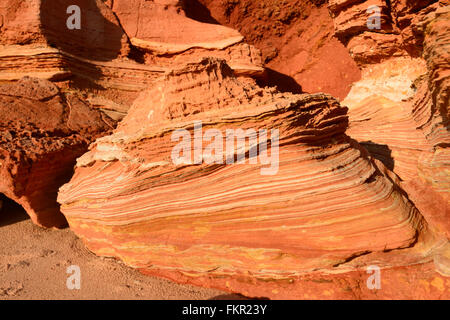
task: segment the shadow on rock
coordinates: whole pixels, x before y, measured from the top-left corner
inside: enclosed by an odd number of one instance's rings
[[[266,86],[273,87],[277,87],[279,91],[284,92],[291,92],[296,94],[303,93],[301,85],[296,82],[294,78],[281,73],[269,68],[266,68],[265,75],[260,79],[258,79],[258,85],[263,87]]]
[[[212,24],[220,24],[217,20],[212,17],[210,12],[208,8],[197,0],[183,0],[182,3],[183,10],[184,10],[187,17],[200,22]]]
[[[391,171],[393,171],[395,166],[395,161],[392,157],[392,151],[389,147],[388,145],[382,144],[378,144],[371,141],[364,141],[359,143],[365,147],[368,151],[375,159],[379,160]]]
[[[101,77],[101,73],[94,65],[87,62],[79,63],[79,58],[84,59],[105,62],[113,60],[126,52],[124,52],[128,47],[127,43],[128,39],[114,13],[101,0],[81,0],[75,2],[71,0],[45,0],[41,2],[40,15],[42,31],[49,45],[53,47],[57,48],[65,53],[65,65],[74,75],[89,74],[89,78],[95,80]],[[67,12],[69,7],[75,3],[80,9],[80,29],[70,29],[67,22],[72,22],[75,20],[69,19],[77,12],[73,11]],[[68,24],[73,28],[72,24]]]
[[[26,220],[30,218],[25,211],[20,205],[8,198],[2,194],[0,194],[0,201],[3,205],[0,208],[0,227],[2,227],[17,223]]]

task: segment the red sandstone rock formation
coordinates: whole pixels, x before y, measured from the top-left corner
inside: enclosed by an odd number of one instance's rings
[[[0,94],[0,192],[21,204],[37,224],[49,227],[66,223],[55,201],[57,188],[70,180],[60,191],[59,200],[70,225],[92,251],[100,255],[116,256],[142,272],[204,286],[212,286],[256,297],[313,299],[318,298],[449,298],[450,275],[449,120],[449,0],[391,0],[270,1],[78,0],[84,18],[81,30],[66,29],[66,8],[74,3],[68,0],[7,0],[0,3],[0,82],[6,82]],[[202,121],[204,129],[279,129],[279,166],[277,176],[261,176],[262,163],[174,165],[170,156],[174,146],[170,133],[183,128],[195,138],[195,121]],[[370,290],[364,285],[367,265],[382,267],[382,291]],[[261,84],[276,84],[284,91],[326,92],[345,100],[341,103],[326,94],[295,95],[257,86],[248,76],[256,77]],[[367,29],[368,8],[373,5],[380,7],[381,29]],[[125,116],[131,110],[112,135],[95,140],[86,154],[87,146],[111,127]],[[249,155],[252,149],[247,145],[240,154]],[[269,67],[262,80],[263,62]],[[77,156],[75,175],[70,179]],[[202,59],[211,56],[225,60]]]
[[[89,249],[100,255],[115,256],[146,273],[165,276],[176,280],[223,288],[253,296],[284,297],[302,297],[307,292],[298,285],[306,278],[326,278],[337,272],[347,272],[340,280],[350,276],[352,285],[358,280],[347,273],[359,272],[373,261],[395,274],[394,269],[418,263],[430,263],[439,250],[448,250],[447,240],[429,228],[426,222],[395,182],[386,174],[382,164],[376,164],[369,159],[367,152],[345,134],[347,123],[346,109],[330,96],[281,94],[274,91],[240,83],[225,62],[208,59],[168,73],[155,88],[141,94],[126,117],[112,135],[96,140],[89,152],[78,159],[75,174],[70,182],[61,188],[58,199],[71,228],[82,238]],[[276,175],[268,176],[260,174],[262,164],[243,164],[174,164],[170,157],[175,145],[171,136],[175,129],[185,129],[195,138],[194,121],[203,121],[203,130],[250,129],[279,129],[279,168]],[[346,289],[335,286],[329,293],[331,297],[343,297]],[[261,280],[272,283],[264,288],[256,286]],[[246,145],[243,154],[248,154],[252,146]],[[325,297],[326,293],[316,292],[318,296]],[[433,276],[443,281],[439,275],[432,272]]]
[[[365,1],[361,0],[356,1],[340,0],[330,0],[328,7],[333,18],[335,27],[335,34],[347,47],[351,55],[359,65],[364,65],[370,63],[376,63],[394,56],[411,56],[415,57],[420,56],[422,49],[422,38],[417,29],[417,21],[422,19],[423,16],[436,9],[437,5],[449,4],[447,0],[441,1],[436,0],[414,1],[401,1],[369,0]],[[370,29],[367,25],[369,17],[380,16],[380,28]],[[372,6],[379,7],[380,13],[377,14],[372,11],[368,10]]]
[[[26,75],[52,81],[63,90],[77,93],[77,105],[85,105],[90,107],[72,111],[70,120],[84,122],[89,115],[98,114],[89,109],[98,109],[106,114],[105,119],[121,120],[140,91],[149,87],[172,66],[206,55],[215,55],[229,60],[236,73],[242,76],[259,74],[263,70],[258,51],[243,42],[239,33],[229,28],[197,22],[174,10],[163,10],[166,4],[158,2],[144,5],[141,12],[160,16],[158,25],[165,28],[151,28],[152,43],[160,48],[166,45],[184,46],[183,41],[192,41],[188,32],[196,31],[198,38],[193,46],[188,46],[170,53],[150,52],[146,54],[147,61],[138,61],[139,51],[132,45],[136,42],[145,41],[149,35],[134,34],[131,42],[122,26],[130,33],[128,21],[133,22],[133,16],[127,16],[127,2],[115,1],[114,9],[120,17],[126,16],[121,24],[110,6],[99,0],[83,0],[76,3],[81,9],[81,29],[69,30],[66,24],[68,16],[66,9],[74,3],[68,0],[43,1],[37,0],[27,1],[9,0],[0,4],[0,81],[14,83]],[[93,135],[85,135],[85,127],[69,127],[83,142],[74,142],[74,149],[66,154],[62,160],[57,160],[48,166],[48,170],[54,170],[54,176],[43,180],[42,185],[31,186],[27,192],[18,187],[23,179],[28,179],[24,171],[11,174],[14,165],[25,168],[21,158],[9,156],[12,149],[25,147],[14,144],[0,147],[7,149],[8,168],[5,174],[4,193],[23,205],[35,222],[44,226],[60,225],[64,219],[59,213],[55,201],[57,188],[69,179],[74,159],[84,153]],[[51,84],[29,82],[20,80],[17,84],[3,87],[5,96],[15,96],[7,90],[28,90],[29,96],[20,94],[32,101],[40,101],[41,97],[34,97],[35,91]],[[14,120],[27,124],[26,110],[33,108],[33,114],[40,119],[47,117],[46,108],[39,110],[30,103],[23,106],[24,110],[14,116]],[[1,107],[5,113],[3,123],[7,131],[11,115],[6,111],[23,100],[11,101],[3,99]],[[174,18],[182,29],[170,32],[166,29]],[[39,156],[42,167],[53,156],[39,149],[43,154]],[[93,126],[98,134],[105,128]],[[70,107],[63,100],[62,104],[66,109]],[[132,10],[136,19],[138,11]],[[30,201],[30,192],[35,193]],[[61,164],[61,168],[56,168],[57,163]],[[32,188],[40,188],[39,193]],[[47,129],[38,125],[43,131]],[[60,136],[54,135],[56,141]],[[174,39],[170,34],[179,37]],[[173,42],[167,44],[167,39]],[[171,3],[170,8],[175,9]]]
[[[68,18],[67,9],[73,2],[66,0],[45,1],[35,0],[28,1],[10,0],[3,2],[4,6],[0,7],[0,14],[3,18],[0,42],[0,81],[15,81],[26,75],[54,81],[61,87],[71,87],[86,93],[94,104],[116,119],[122,118],[135,96],[135,92],[143,89],[161,74],[161,69],[143,66],[126,58],[130,48],[127,37],[114,14],[102,1],[85,0],[77,2],[82,11],[82,22],[81,29],[69,30],[66,24]]]
[[[112,3],[111,8],[117,15],[125,31],[129,37],[132,45],[148,53],[144,56],[148,63],[168,67],[173,67],[178,64],[182,64],[197,60],[202,57],[212,56],[225,59],[237,75],[261,75],[263,71],[260,52],[253,47],[243,42],[243,36],[236,30],[219,25],[200,22],[187,17],[183,9],[182,1],[176,0],[158,0],[150,2],[143,0],[117,0]]]
[[[13,84],[5,84],[0,87],[0,192],[24,207],[35,224],[47,227],[59,227],[65,224],[65,219],[60,212],[56,199],[57,190],[64,183],[68,181],[73,173],[73,168],[76,158],[82,155],[91,141],[110,128],[102,118],[101,114],[94,110],[75,94],[69,92],[61,93],[55,85],[45,80],[26,77]]]

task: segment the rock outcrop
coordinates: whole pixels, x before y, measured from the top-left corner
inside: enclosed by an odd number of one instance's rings
[[[53,81],[63,88],[71,87],[83,92],[92,99],[94,105],[116,119],[122,118],[139,91],[147,87],[165,71],[155,66],[145,66],[127,58],[130,51],[129,40],[111,9],[99,0],[84,0],[76,2],[81,10],[80,17],[82,22],[79,29],[69,29],[67,22],[71,14],[66,12],[73,2],[68,0],[43,1],[39,0],[24,1],[16,0],[6,0],[0,8],[0,14],[3,18],[3,24],[0,29],[2,34],[0,41],[0,81],[16,81],[24,76],[31,76]]]
[[[244,37],[236,30],[219,25],[200,22],[187,17],[183,10],[182,1],[176,0],[158,0],[150,2],[143,0],[118,0],[113,2],[112,8],[119,18],[124,29],[134,46],[150,53],[148,57],[153,63],[174,65],[178,62],[185,63],[196,60],[200,57],[211,56],[226,59],[231,68],[238,74],[245,75],[261,74],[263,70],[260,52],[253,47],[243,42]]]
[[[215,55],[228,60],[238,76],[245,76],[262,74],[263,69],[259,51],[245,43],[239,33],[229,28],[201,23],[188,18],[175,8],[177,1],[143,2],[141,11],[132,9],[133,17],[129,16],[129,3],[116,1],[114,5],[98,0],[82,0],[75,4],[80,8],[81,28],[68,28],[67,22],[72,12],[67,10],[74,2],[67,0],[44,1],[38,0],[24,1],[8,0],[0,5],[0,82],[10,84],[5,86],[0,103],[5,116],[1,120],[7,144],[1,147],[5,152],[5,170],[2,192],[22,205],[37,224],[44,226],[58,226],[65,222],[55,203],[57,189],[70,178],[74,160],[85,152],[89,143],[124,117],[139,92],[150,87],[158,79],[174,66],[207,55]],[[194,28],[197,32],[196,45],[169,53],[149,50],[144,54],[134,44],[150,36],[154,44],[162,48],[168,39],[177,46],[184,41],[192,40],[186,31]],[[42,148],[38,139],[28,143],[37,144],[36,150],[21,150],[28,148],[15,140],[34,134],[28,126],[32,124],[41,131],[63,132],[62,136],[53,132],[47,136],[48,141],[55,140],[57,147]],[[127,34],[139,12],[152,14],[152,21],[158,21],[159,28],[143,29],[153,31],[150,35],[133,34],[131,40]],[[40,121],[47,117],[48,103],[56,96],[61,100],[58,107],[62,113],[54,115],[61,125],[70,120],[63,129],[59,127],[46,128],[47,123]],[[41,174],[49,175],[40,185],[24,187],[29,180],[28,166],[34,167],[42,166]],[[182,29],[171,32],[174,37],[170,37],[167,28],[174,19]],[[44,92],[46,87],[51,88],[52,96],[36,97],[35,94]],[[14,113],[7,113],[9,109],[21,104],[25,99],[29,100]],[[77,135],[73,141],[60,145],[62,140],[69,139],[65,136]],[[17,122],[25,125],[19,128],[9,127]],[[85,131],[90,124],[95,135]],[[12,155],[16,152],[25,152],[24,156]],[[86,123],[86,118],[91,116],[93,123]],[[35,79],[47,80],[55,83],[39,82]],[[40,109],[35,106],[43,104],[47,106]],[[109,122],[106,128],[101,118]],[[23,76],[36,78],[22,80]],[[119,21],[116,13],[125,20]],[[21,170],[14,173],[16,165]],[[153,20],[155,13],[160,19]],[[73,109],[71,99],[75,99]],[[84,125],[71,125],[78,122]],[[70,110],[70,119],[66,119]],[[167,5],[171,10],[164,10]],[[44,161],[49,161],[47,168]]]
[[[450,4],[448,0],[288,0],[284,1],[140,0],[30,0],[4,0],[0,5],[0,193],[22,205],[36,225],[58,228],[67,223],[92,252],[117,258],[147,274],[165,277],[180,282],[219,288],[253,297],[296,299],[450,299],[450,136],[449,132],[450,44]],[[381,270],[381,292],[365,285],[371,269]],[[67,23],[72,5],[80,6],[81,26],[71,28]]]
[[[418,33],[416,24],[423,16],[436,9],[437,5],[448,5],[448,1],[429,0],[421,1],[407,1],[365,0],[352,1],[330,0],[328,7],[334,20],[335,34],[347,47],[354,60],[361,66],[370,63],[377,63],[392,57],[408,56],[419,57],[422,51],[421,37]]]
[[[325,92],[342,99],[349,93],[352,83],[360,79],[360,71],[346,48],[334,35],[334,24],[327,8],[326,1],[294,0],[276,1],[272,0],[250,1],[230,1],[198,0],[209,9],[212,18],[224,25],[234,28],[244,35],[246,41],[261,50],[266,67],[266,79],[260,85],[277,86],[280,90],[297,93],[306,92],[310,93]],[[191,13],[207,21],[208,16],[199,9]],[[195,1],[186,0],[186,6],[194,6]]]
[[[448,147],[450,138],[448,116],[449,92],[449,64],[450,58],[447,48],[450,42],[448,21],[450,17],[449,5],[444,5],[444,1],[430,1],[421,5],[411,2],[394,2],[391,8],[397,34],[390,36],[395,36],[399,45],[396,49],[398,55],[383,54],[378,42],[359,44],[363,55],[356,55],[355,58],[363,68],[362,80],[354,84],[352,90],[342,103],[349,107],[349,116],[350,122],[348,134],[363,144],[375,158],[380,160],[402,180],[402,186],[408,193],[409,197],[420,209],[430,222],[434,221],[435,227],[448,236],[450,216],[449,188],[450,184],[448,170],[450,164]],[[351,39],[349,43],[361,41],[358,35],[347,34]],[[377,32],[366,31],[371,37]],[[376,59],[369,58],[369,53],[374,57],[379,54]],[[329,9],[336,10],[333,6]]]
[[[446,242],[428,231],[427,223],[398,186],[384,171],[383,166],[370,160],[366,151],[346,135],[347,121],[346,109],[330,96],[282,94],[239,82],[223,60],[206,60],[169,72],[155,88],[141,94],[128,114],[112,135],[96,140],[89,152],[78,159],[74,178],[60,189],[58,200],[72,230],[81,237],[89,249],[100,255],[119,257],[127,264],[147,273],[165,276],[178,280],[225,288],[254,296],[295,297],[305,293],[295,282],[312,272],[317,276],[339,272],[356,272],[375,259],[386,268],[433,261],[431,253]],[[209,162],[204,150],[199,160],[195,154],[208,146],[198,134],[198,121],[202,122],[202,131],[214,130],[220,146],[228,145],[225,136],[226,129],[259,130],[265,129],[272,134],[270,146],[272,158],[276,153],[273,146],[279,146],[276,175],[263,174],[273,163],[262,163],[252,150],[261,150],[261,140],[231,150]],[[173,133],[179,131],[193,137],[186,146],[194,151],[185,163],[177,163],[172,153],[178,142],[174,142]],[[270,282],[271,293],[252,285],[261,281]],[[245,163],[227,164],[226,159],[249,156]],[[273,140],[273,129],[279,130],[279,141]]]
[[[335,19],[336,33],[347,47],[352,56],[362,69],[362,79],[354,84],[351,91],[341,104],[349,107],[349,128],[346,132],[363,145],[370,153],[372,157],[378,159],[398,176],[391,177],[400,185],[428,223],[430,230],[445,243],[443,251],[434,258],[435,269],[442,275],[448,275],[448,242],[450,238],[449,158],[448,139],[450,139],[448,116],[448,102],[450,58],[447,48],[449,44],[449,1],[391,1],[384,13],[390,16],[379,30],[362,30],[347,33],[337,18],[339,14],[351,13],[347,21],[354,23],[358,22],[357,14],[370,5],[372,1],[330,1],[329,8]],[[444,284],[441,291],[448,293],[448,284]],[[356,10],[353,6],[358,6],[361,10]],[[353,12],[356,19],[350,17]]]
[[[68,85],[85,93],[92,104],[112,118],[119,120],[124,116],[139,92],[149,87],[167,71],[178,65],[207,56],[214,56],[227,60],[237,74],[244,76],[260,76],[264,71],[259,50],[243,42],[243,37],[233,29],[199,22],[186,17],[178,6],[178,1],[115,1],[110,3],[99,0],[79,0],[76,5],[80,7],[82,22],[79,29],[68,29],[67,22],[71,15],[67,10],[74,2],[69,0],[44,1],[40,0],[23,1],[19,0],[8,0],[0,6],[0,16],[3,22],[0,28],[2,35],[0,42],[0,81],[15,81],[27,75],[58,82],[59,86],[63,87]]]
[[[5,84],[0,86],[0,193],[22,205],[33,221],[40,226],[51,227],[60,227],[66,224],[64,216],[60,213],[56,198],[58,188],[71,178],[76,158],[86,152],[89,143],[109,130],[112,123],[100,113],[89,106],[76,94],[68,92],[63,93],[53,84],[46,80],[26,77],[13,84]]]

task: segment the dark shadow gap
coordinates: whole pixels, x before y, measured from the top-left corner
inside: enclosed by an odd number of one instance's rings
[[[0,201],[4,202],[0,210],[0,227],[2,227],[17,223],[23,221],[30,219],[25,210],[19,204],[8,198],[4,195],[0,193]]]
[[[182,3],[182,7],[187,17],[200,22],[212,24],[220,24],[217,20],[212,17],[210,12],[209,9],[197,0],[183,0]]]
[[[360,144],[365,147],[370,154],[376,159],[382,162],[390,171],[394,171],[395,164],[395,160],[392,157],[392,151],[389,147],[388,145],[382,144],[378,144],[371,141],[361,141]]]
[[[278,90],[282,92],[289,92],[297,94],[303,93],[301,85],[297,83],[295,79],[291,77],[269,68],[266,68],[265,75],[261,78],[257,80],[257,84],[262,87],[268,86],[269,87],[277,87]]]

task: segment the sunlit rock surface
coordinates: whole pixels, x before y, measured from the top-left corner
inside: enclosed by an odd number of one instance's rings
[[[2,19],[0,45],[0,81],[15,81],[25,76],[31,76],[58,82],[63,86],[69,86],[87,94],[92,105],[116,120],[122,119],[139,92],[149,87],[167,71],[178,65],[203,57],[210,56],[226,59],[237,74],[244,76],[261,76],[264,70],[259,50],[243,42],[243,36],[233,29],[211,24],[201,23],[185,16],[176,1],[114,1],[113,4],[99,0],[81,0],[75,4],[80,7],[81,17],[81,29],[68,29],[67,22],[70,16],[66,11],[74,2],[69,0],[44,1],[40,0],[23,1],[19,0],[8,0],[0,5],[0,15]]]
[[[56,228],[67,223],[96,255],[117,257],[145,273],[208,287],[215,287],[253,297],[303,299],[449,299],[450,252],[449,173],[449,0],[329,0],[246,1],[172,0],[79,0],[82,20],[80,29],[67,29],[69,0],[7,0],[0,2],[0,192],[22,205],[37,225]],[[267,156],[260,140],[227,152],[226,130],[253,130],[258,139],[267,131]],[[179,141],[171,139],[174,132],[184,137],[192,148],[188,163],[179,162]],[[381,289],[370,288],[366,281],[370,268],[381,268]],[[375,9],[380,9],[380,28],[368,27]],[[225,153],[210,163],[212,146]],[[245,163],[225,163],[235,157],[244,157]],[[59,200],[64,217],[55,198],[60,187]],[[284,94],[266,84],[278,86]]]
[[[355,270],[374,258],[386,267],[402,266],[432,259],[428,254],[446,242],[428,231],[427,223],[393,180],[383,173],[383,165],[371,161],[367,152],[345,134],[347,123],[346,109],[330,96],[281,94],[274,91],[240,83],[224,61],[208,59],[168,73],[155,89],[142,93],[126,117],[112,135],[96,140],[89,152],[78,159],[74,178],[61,188],[58,198],[70,226],[84,241],[89,249],[100,255],[119,257],[126,263],[147,273],[169,277],[176,280],[226,288],[226,283],[235,283],[227,289],[256,296],[277,297],[277,292],[294,297],[303,292],[294,282],[309,272],[321,272],[325,274]],[[194,123],[201,120],[203,130],[250,129],[279,129],[279,166],[275,175],[262,175],[261,163],[227,164],[173,164],[172,151],[176,144],[171,138],[173,130],[185,129],[195,138]],[[250,285],[260,281],[270,281],[273,292]],[[400,251],[398,255],[389,252]]]

